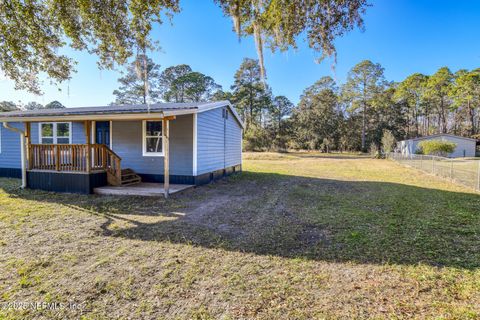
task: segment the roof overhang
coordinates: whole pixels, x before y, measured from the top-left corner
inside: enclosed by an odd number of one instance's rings
[[[76,108],[75,113],[62,113],[66,109],[52,111],[47,113],[45,112],[34,114],[27,112],[21,112],[16,114],[0,113],[0,122],[48,122],[71,121],[100,121],[115,120],[119,121],[124,120],[139,120],[162,119],[169,116],[176,116],[200,113],[221,107],[228,107],[240,126],[245,129],[244,124],[233,106],[230,102],[225,100],[225,101],[214,102],[201,104],[190,108],[184,108],[160,110],[142,111],[135,112],[129,111],[97,109],[98,110],[87,109],[83,112],[82,108]]]
[[[117,120],[141,120],[158,119],[162,119],[167,116],[176,115],[171,112],[157,112],[153,113],[139,113],[117,114],[107,114],[75,115],[39,116],[20,116],[4,117],[0,117],[0,122],[40,122],[73,121],[81,121],[92,120],[96,121]]]

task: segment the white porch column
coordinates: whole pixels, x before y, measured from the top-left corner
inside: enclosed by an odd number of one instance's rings
[[[168,198],[169,194],[169,187],[170,189],[169,182],[169,119],[164,117],[163,121],[164,139],[165,139],[164,144],[164,149],[165,147],[164,154],[164,194],[165,198]]]

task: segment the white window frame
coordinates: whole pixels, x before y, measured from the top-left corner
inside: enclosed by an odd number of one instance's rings
[[[45,124],[52,124],[53,126],[52,133],[53,143],[51,144],[57,144],[57,124],[69,124],[69,137],[68,135],[69,143],[67,144],[72,144],[72,132],[73,128],[72,126],[72,122],[39,122],[38,127],[39,135],[39,144],[43,144],[42,141],[44,137],[43,138],[42,131],[42,125]],[[65,137],[59,137],[62,138],[67,138]],[[45,137],[48,138],[50,137]]]
[[[142,123],[142,153],[144,157],[164,157],[165,141],[163,123],[163,121],[161,120],[143,120]],[[146,126],[147,122],[161,122],[162,126],[162,133],[161,137],[162,141],[162,152],[147,152],[146,149],[146,137],[147,139],[146,132]]]

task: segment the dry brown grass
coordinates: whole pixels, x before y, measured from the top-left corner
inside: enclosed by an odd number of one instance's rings
[[[355,155],[291,154],[247,154],[243,174],[177,195],[168,200],[145,198],[122,198],[57,194],[16,189],[17,180],[0,179],[0,302],[81,302],[78,310],[0,310],[0,319],[46,318],[99,319],[103,318],[186,319],[219,319],[408,318],[473,319],[480,317],[480,196],[460,187],[385,160],[373,160]]]

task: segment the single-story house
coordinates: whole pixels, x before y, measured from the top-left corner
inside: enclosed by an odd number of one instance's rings
[[[125,105],[4,112],[0,114],[0,160],[0,177],[22,177],[22,187],[60,192],[93,193],[95,188],[109,185],[116,186],[129,185],[141,182],[154,183],[163,183],[164,193],[168,196],[170,184],[201,185],[228,174],[241,171],[241,160],[243,123],[229,101],[208,103],[161,103],[146,105]]]
[[[419,149],[418,145],[421,141],[430,140],[439,140],[451,142],[455,143],[456,147],[454,152],[447,156],[452,158],[459,157],[475,157],[476,151],[477,140],[475,139],[458,136],[450,134],[436,134],[433,135],[421,137],[400,141],[398,142],[397,147],[398,151],[405,155],[409,155],[414,154]]]

